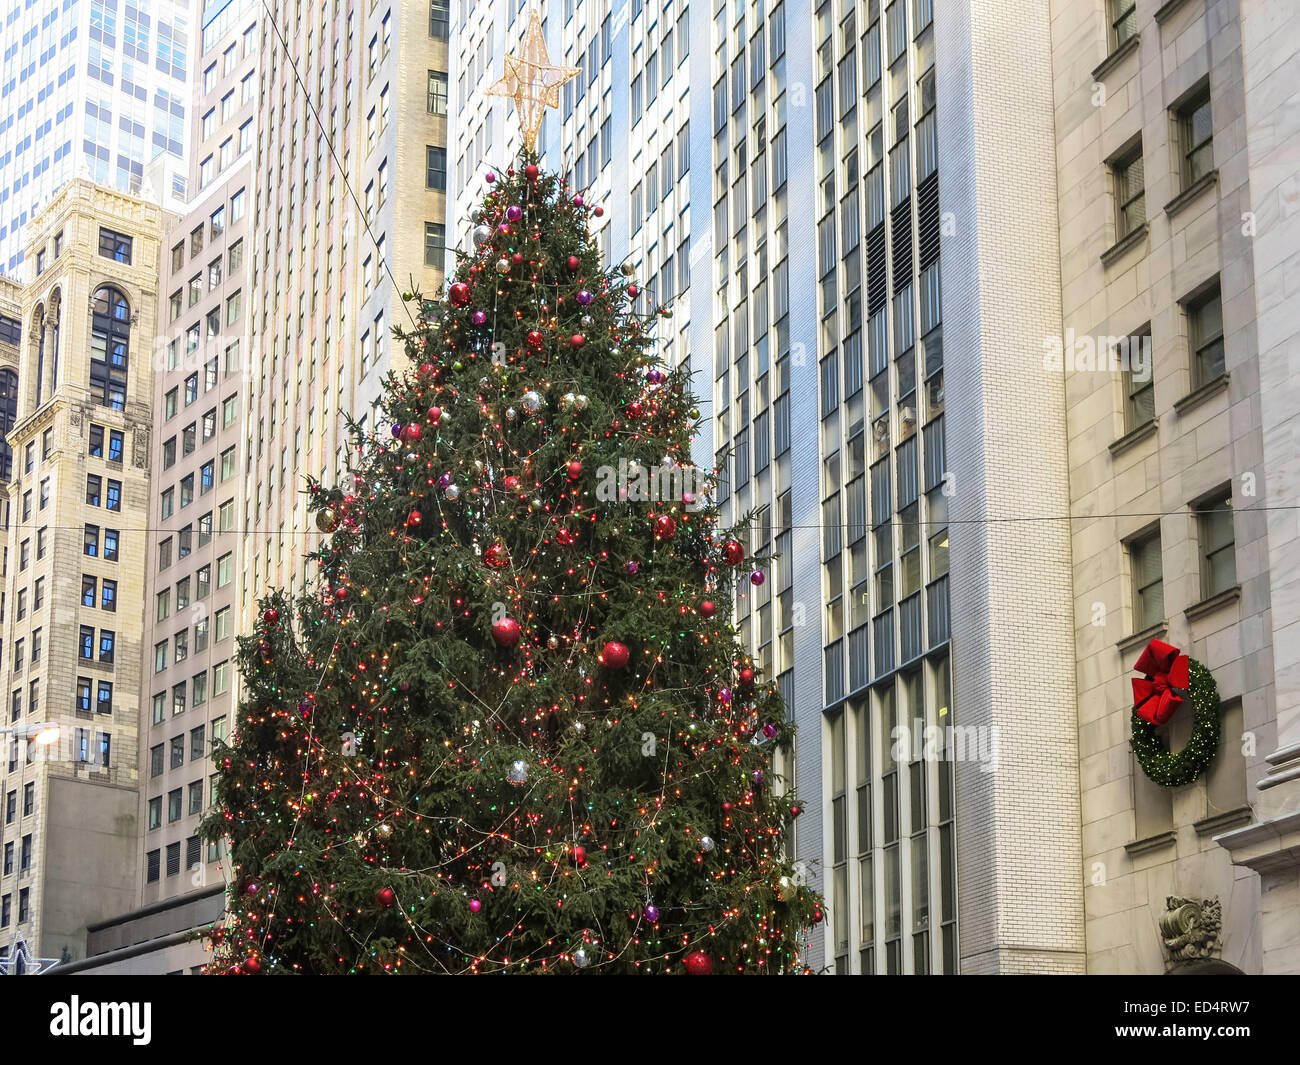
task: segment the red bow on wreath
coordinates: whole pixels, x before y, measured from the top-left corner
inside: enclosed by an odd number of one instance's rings
[[[1147,675],[1144,679],[1132,679],[1135,712],[1144,720],[1153,725],[1162,725],[1168,721],[1188,695],[1190,685],[1188,656],[1179,652],[1177,648],[1153,638],[1144,650],[1134,667],[1136,671]]]

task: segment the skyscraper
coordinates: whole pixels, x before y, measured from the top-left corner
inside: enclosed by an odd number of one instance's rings
[[[210,801],[211,745],[226,736],[233,719],[236,558],[241,536],[237,511],[241,499],[243,418],[253,237],[252,210],[260,45],[260,6],[251,0],[208,5],[194,63],[197,78],[189,187],[194,195],[185,214],[173,220],[165,241],[158,313],[160,328],[155,361],[153,465],[145,620],[148,631],[143,686],[148,695],[142,720],[140,839],[138,861],[139,905],[150,909],[167,900],[187,914],[197,899],[209,899],[223,884],[217,849],[199,841],[197,826]],[[203,960],[202,947],[190,943],[149,961],[167,972]],[[110,946],[109,929],[101,929],[97,946]]]
[[[80,175],[106,186],[152,198],[184,193],[184,161],[188,135],[189,75],[187,59],[195,42],[195,4],[190,0],[45,0],[9,0],[0,7],[4,73],[0,82],[0,176],[0,272],[19,279],[27,243],[22,229],[68,180]],[[146,169],[161,154],[176,164],[155,169],[170,188],[147,188]]]
[[[669,362],[690,364],[709,416],[695,459],[724,468],[718,494],[734,518],[755,510],[749,546],[778,553],[770,579],[737,598],[736,623],[786,697],[798,734],[792,774],[809,811],[796,822],[795,847],[830,909],[809,943],[808,964],[842,973],[1161,971],[1172,962],[1155,930],[1169,896],[1223,906],[1222,961],[1250,972],[1300,967],[1284,935],[1262,918],[1258,882],[1231,862],[1288,884],[1290,709],[1298,695],[1288,667],[1274,670],[1269,598],[1290,568],[1288,519],[1242,512],[1262,497],[1233,486],[1268,476],[1274,504],[1294,506],[1285,381],[1262,393],[1259,349],[1285,350],[1295,324],[1273,297],[1283,270],[1276,170],[1251,168],[1275,155],[1263,101],[1298,60],[1258,14],[1228,2],[961,5],[921,0],[642,5],[640,0],[563,0],[542,12],[552,62],[583,68],[542,128],[543,161],[607,210],[597,235],[610,266],[628,262],[650,302],[671,303],[675,316],[658,330]],[[1150,786],[1128,753],[1132,666],[1143,641],[1163,632],[1217,674],[1225,741],[1208,776],[1178,790]],[[465,6],[454,25],[451,76],[456,165],[448,232],[465,249],[485,171],[509,165],[519,141],[508,103],[486,93],[525,28],[522,4]],[[1148,318],[1155,336],[1155,396],[1122,372],[1065,369],[1044,356],[1074,333],[1140,335]],[[1220,256],[1249,249],[1268,280],[1218,282]],[[1176,620],[1155,602],[1163,566],[1180,573]],[[1265,246],[1234,235],[1249,213],[1275,222]],[[1165,212],[1142,211],[1143,159]],[[1215,28],[1232,27],[1220,59],[1208,46]],[[1159,71],[1138,56],[1170,57]]]
[[[442,283],[447,155],[447,0],[296,6],[265,26],[261,41],[262,117],[258,135],[253,272],[241,514],[246,530],[239,581],[241,631],[249,630],[259,594],[272,587],[301,590],[319,537],[306,518],[304,487],[307,476],[333,481],[346,470],[346,416],[373,428],[381,380],[391,366],[391,328],[412,312],[400,299],[403,291],[437,291]]]
[[[161,212],[154,204],[77,179],[65,185],[29,228],[26,251],[41,271],[21,292],[16,418],[6,440],[16,456],[8,489],[3,656],[8,727],[18,729],[48,721],[60,725],[59,741],[46,747],[7,735],[0,764],[4,813],[0,836],[5,858],[0,880],[0,949],[8,951],[21,941],[32,957],[81,956],[88,925],[134,904],[134,842],[139,799],[137,762],[143,622],[138,606],[144,590],[153,377],[148,351],[155,329]]]

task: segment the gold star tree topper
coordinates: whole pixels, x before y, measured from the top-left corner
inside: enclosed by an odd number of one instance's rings
[[[491,95],[513,97],[526,148],[533,151],[546,107],[559,107],[559,91],[562,85],[579,74],[579,68],[552,66],[543,35],[540,16],[535,8],[530,10],[528,27],[523,42],[521,55],[505,57],[505,75],[487,91]]]

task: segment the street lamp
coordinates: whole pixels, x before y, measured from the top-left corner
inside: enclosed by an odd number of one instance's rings
[[[60,725],[52,722],[42,722],[12,727],[0,727],[0,736],[11,735],[20,740],[24,739],[41,746],[47,746],[58,741],[60,734]]]

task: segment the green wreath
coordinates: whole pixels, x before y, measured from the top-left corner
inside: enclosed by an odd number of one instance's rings
[[[1156,727],[1132,712],[1131,746],[1139,764],[1149,779],[1165,787],[1177,787],[1192,783],[1207,769],[1218,751],[1220,735],[1220,702],[1217,684],[1209,670],[1196,660],[1189,659],[1190,695],[1194,715],[1191,737],[1183,749],[1175,753],[1169,751],[1165,741],[1158,733]]]

